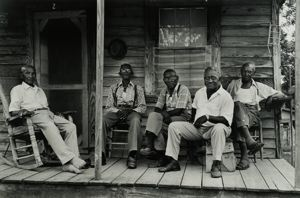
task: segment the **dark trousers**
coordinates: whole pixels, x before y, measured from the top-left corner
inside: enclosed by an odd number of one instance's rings
[[[133,113],[130,113],[125,122],[129,125],[128,144],[129,153],[131,151],[137,150],[138,135],[139,135],[141,127],[140,125],[141,121],[141,116],[140,114],[136,112],[131,112]],[[112,127],[117,125],[120,121],[118,114],[113,112],[107,112],[103,117],[103,152],[105,152],[105,148],[107,136],[108,133],[111,128]]]
[[[232,124],[233,132],[233,136],[236,141],[245,142],[245,138],[241,136],[241,131],[237,129],[244,126],[245,126],[249,128],[258,124],[260,119],[259,116],[259,112],[256,105],[252,105],[244,104],[240,102],[236,102],[234,103],[234,107],[233,126]]]

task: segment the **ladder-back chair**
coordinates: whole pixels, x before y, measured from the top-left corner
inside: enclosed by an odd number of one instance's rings
[[[8,100],[6,99],[2,85],[0,83],[0,97],[2,102],[4,118],[6,119],[6,123],[8,131],[9,144],[11,148],[13,162],[11,162],[3,156],[1,156],[5,162],[20,168],[27,169],[33,169],[43,165],[40,155],[36,139],[35,133],[37,129],[35,129],[30,118],[28,117],[18,117],[20,116],[11,117],[9,113],[8,106]]]
[[[4,156],[0,155],[0,156],[4,162],[10,165],[25,169],[33,169],[43,165],[38,145],[37,140],[44,142],[44,146],[46,157],[50,159],[47,159],[45,163],[58,163],[59,161],[51,160],[51,154],[51,150],[41,130],[32,124],[30,117],[23,117],[17,116],[11,117],[9,113],[8,106],[8,101],[5,95],[0,83],[0,98],[2,102],[4,118],[6,119],[6,126],[7,124],[9,142],[7,148],[11,147],[12,157],[13,163]],[[70,121],[74,121],[71,115],[75,113],[75,111],[67,111],[59,114],[62,116]]]

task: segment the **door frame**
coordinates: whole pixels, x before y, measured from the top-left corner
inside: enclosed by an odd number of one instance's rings
[[[40,12],[35,12],[33,16],[34,42],[34,65],[36,69],[37,81],[42,88],[46,90],[81,90],[82,92],[81,96],[82,102],[82,120],[81,118],[82,126],[82,146],[87,148],[89,144],[88,123],[88,60],[87,37],[87,29],[86,12],[83,10],[78,10],[76,11],[62,11]],[[81,52],[82,60],[82,83],[80,84],[64,85],[60,84],[50,85],[47,83],[41,81],[42,71],[49,68],[47,64],[43,66],[42,62],[41,53],[41,44],[40,34],[46,26],[50,18],[51,19],[60,19],[62,18],[69,18],[81,32],[81,42],[82,54]]]

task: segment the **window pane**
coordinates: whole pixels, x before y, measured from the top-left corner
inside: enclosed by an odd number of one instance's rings
[[[159,46],[162,47],[169,47],[174,46],[174,28],[160,28],[159,33]]]
[[[175,46],[178,47],[186,47],[190,46],[190,33],[189,28],[176,28],[175,31]]]
[[[199,27],[195,28],[191,28],[190,37],[190,42],[191,44],[189,45],[194,47],[197,46],[203,46],[207,44],[207,36],[206,31],[207,33],[207,28],[205,27]]]
[[[176,17],[175,24],[176,22],[176,27],[189,27],[190,21],[189,10],[191,9],[176,9]]]
[[[198,8],[196,9],[192,9],[191,12],[191,27],[200,27],[207,26],[207,16],[206,9]]]
[[[175,25],[175,10],[173,9],[161,9],[160,12],[160,27],[174,27]]]

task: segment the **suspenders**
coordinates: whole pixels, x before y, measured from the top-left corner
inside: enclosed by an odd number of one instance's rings
[[[137,85],[134,85],[134,99],[133,103],[132,108],[135,108],[135,106],[137,98]],[[114,105],[115,106],[117,106],[117,95],[116,95],[119,88],[119,86],[117,86],[117,88],[116,88],[114,92],[113,90]]]
[[[165,98],[166,96],[166,101],[164,105],[163,109],[166,109],[167,95],[167,91],[166,89]],[[180,83],[178,86],[177,92],[175,93],[177,93],[177,97],[178,97],[181,85]]]

